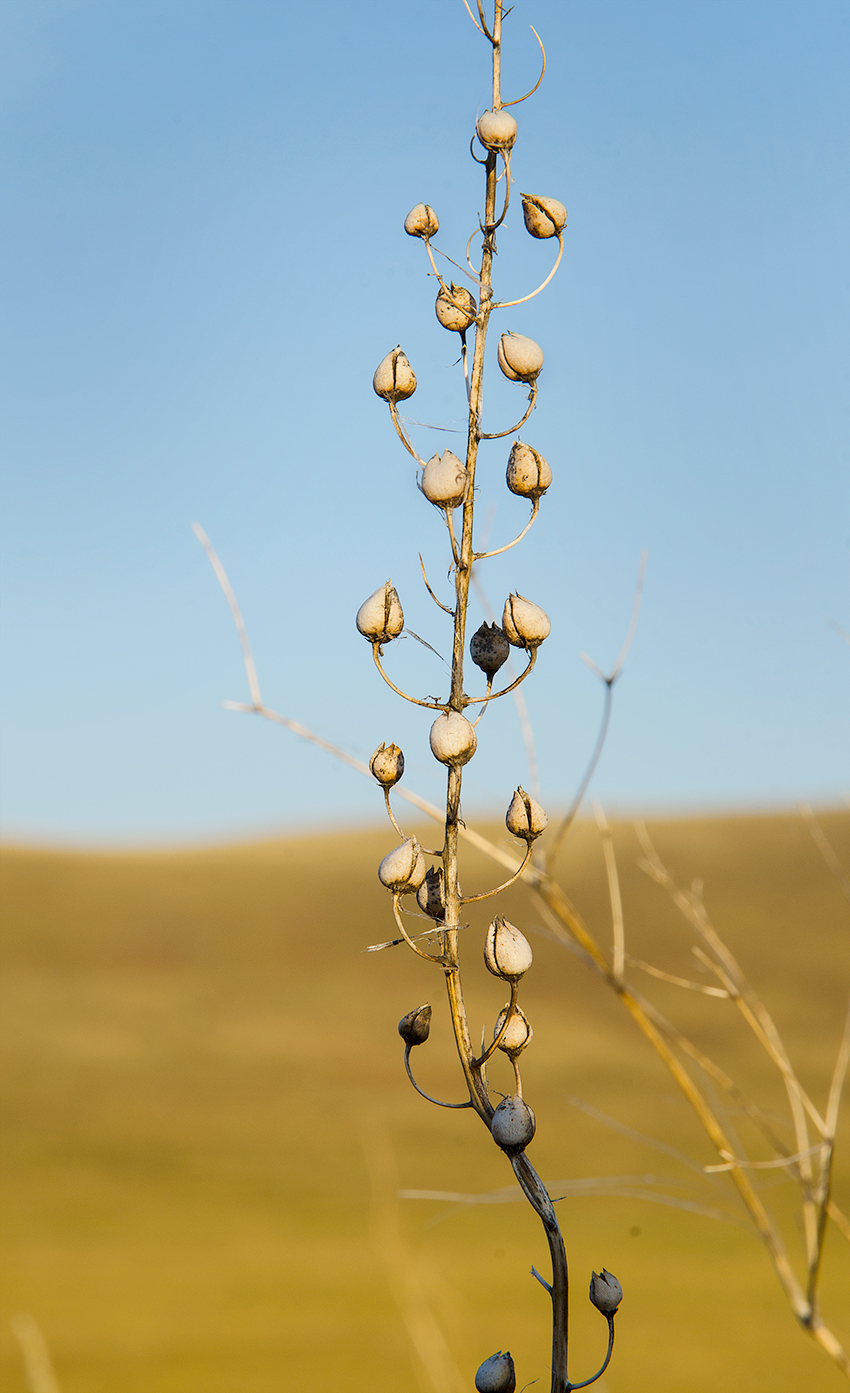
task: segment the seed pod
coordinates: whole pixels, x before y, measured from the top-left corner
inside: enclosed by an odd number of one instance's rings
[[[407,1045],[412,1047],[420,1045],[426,1042],[429,1036],[432,1011],[430,1004],[426,1004],[407,1013],[398,1024],[398,1032]]]
[[[551,625],[548,617],[541,608],[526,598],[514,593],[509,596],[505,603],[502,620],[502,627],[510,644],[530,650],[540,645],[550,633]]]
[[[360,633],[370,641],[382,644],[390,641],[398,636],[404,628],[404,617],[398,594],[389,580],[385,585],[371,595],[360,607],[356,616],[356,624]]]
[[[416,376],[404,352],[397,346],[379,364],[373,376],[373,388],[378,396],[393,403],[410,397],[416,389]]]
[[[404,228],[409,235],[426,239],[436,234],[439,228],[438,218],[434,210],[427,204],[420,202],[412,208],[405,219]]]
[[[531,966],[533,959],[531,947],[524,935],[513,925],[502,916],[497,916],[489,926],[484,951],[485,964],[492,974],[509,981],[518,981]]]
[[[388,889],[395,893],[410,893],[418,889],[424,880],[426,873],[426,865],[422,849],[415,838],[408,838],[385,857],[379,866],[378,875],[380,882]]]
[[[497,111],[487,110],[479,117],[476,127],[478,137],[484,147],[492,151],[503,152],[511,149],[515,142],[517,134],[517,124],[515,119],[507,110],[501,109]]]
[[[475,1376],[475,1387],[478,1393],[515,1393],[516,1381],[514,1362],[509,1352],[498,1352],[482,1363]]]
[[[537,838],[545,829],[548,823],[548,817],[539,803],[524,791],[522,787],[518,787],[507,810],[505,822],[508,830],[513,836],[529,842]]]
[[[420,487],[427,499],[434,504],[446,509],[454,509],[463,502],[468,480],[468,473],[461,461],[452,451],[446,449],[441,456],[434,454],[423,469]]]
[[[546,239],[556,235],[562,231],[567,221],[567,210],[560,201],[550,198],[521,194],[524,219],[527,230],[535,238]]]
[[[512,1058],[517,1058],[532,1039],[533,1031],[523,1011],[516,1005],[498,1047]],[[508,1008],[504,1007],[501,1011],[494,1028],[494,1040],[498,1035],[507,1014]]]
[[[471,723],[458,712],[450,710],[440,714],[433,723],[430,733],[430,744],[432,752],[437,760],[444,764],[457,767],[465,765],[474,755],[477,744],[477,738]]]
[[[425,878],[416,895],[417,905],[423,913],[436,920],[443,920],[445,913],[444,874],[441,867],[430,867],[427,872]]]
[[[379,783],[385,788],[392,788],[403,776],[405,760],[401,750],[394,742],[388,746],[382,743],[374,753],[370,761],[370,771]]]
[[[533,1112],[519,1095],[504,1097],[497,1107],[491,1120],[491,1133],[497,1144],[506,1152],[515,1153],[523,1151],[533,1138],[536,1128],[536,1121]]]
[[[500,337],[498,352],[498,363],[505,376],[514,381],[523,381],[530,384],[534,382],[542,368],[544,357],[542,349],[535,341],[523,335],[507,332]]]
[[[545,458],[533,448],[517,439],[512,448],[509,457],[506,474],[507,487],[516,495],[533,499],[539,498],[548,488],[552,481],[552,470]]]
[[[477,307],[475,298],[467,288],[453,284],[448,287],[442,284],[436,298],[435,307],[436,315],[442,326],[449,330],[464,333],[476,319]]]
[[[592,1304],[602,1313],[606,1315],[613,1314],[617,1309],[623,1297],[622,1287],[617,1279],[603,1267],[601,1274],[592,1273],[589,1294]]]
[[[495,623],[491,625],[484,622],[470,639],[470,654],[474,663],[490,678],[498,672],[509,656],[510,646],[504,633]]]

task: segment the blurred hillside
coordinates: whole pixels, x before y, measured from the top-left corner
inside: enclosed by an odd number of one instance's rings
[[[374,874],[394,835],[371,831],[168,854],[78,854],[8,848],[3,856],[4,968],[2,1387],[13,1393],[27,1386],[9,1318],[30,1311],[47,1336],[63,1393],[259,1393],[344,1387],[352,1393],[471,1389],[477,1363],[498,1348],[512,1349],[521,1385],[546,1378],[548,1301],[528,1269],[548,1270],[539,1223],[525,1204],[397,1198],[399,1189],[484,1194],[511,1186],[510,1170],[474,1115],[431,1109],[406,1083],[396,1022],[425,999],[436,1007],[431,1042],[414,1059],[423,1088],[450,1101],[462,1097],[439,974],[401,948],[365,955],[361,949],[394,936],[388,901]],[[627,1182],[569,1190],[560,1207],[573,1276],[572,1377],[585,1378],[601,1363],[606,1326],[584,1297],[591,1268],[609,1267],[625,1287],[614,1361],[599,1389],[612,1393],[841,1388],[842,1376],[796,1327],[775,1277],[730,1185],[603,1123],[593,1109],[705,1166],[717,1159],[674,1084],[606,986],[549,935],[521,887],[499,904],[530,936],[536,956],[520,997],[536,1033],[523,1064],[525,1091],[539,1118],[531,1159],[558,1195],[577,1180],[628,1176]],[[774,1016],[805,1086],[823,1108],[847,1002],[847,904],[802,819],[794,814],[654,822],[650,830],[672,873],[686,886],[700,876],[711,917]],[[772,1114],[787,1116],[782,1087],[733,1005],[629,971],[633,981]],[[670,973],[694,979],[693,935],[663,892],[638,869],[634,828],[615,825],[630,953]],[[611,919],[598,833],[589,823],[572,829],[559,868],[565,889],[606,947]],[[504,996],[480,960],[486,905],[470,916],[465,981],[473,1026],[494,1020]],[[824,1261],[824,1314],[846,1346],[850,1340],[850,1249],[833,1228]],[[793,1181],[770,1171],[753,1173],[798,1258]],[[818,819],[845,867],[850,866],[850,814],[829,812]],[[850,1211],[850,1128],[845,1120],[838,1150],[835,1201]],[[500,879],[479,855],[464,851],[463,888],[472,893]],[[494,1087],[509,1088],[499,1063],[490,1072]],[[413,1348],[418,1343],[432,1364],[430,1380]],[[777,1119],[780,1137],[793,1149],[793,1134]]]

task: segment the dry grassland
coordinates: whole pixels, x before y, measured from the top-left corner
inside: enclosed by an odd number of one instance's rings
[[[292,1389],[385,1393],[469,1390],[479,1360],[501,1347],[513,1351],[521,1384],[546,1377],[547,1299],[528,1269],[546,1270],[545,1243],[528,1205],[398,1199],[400,1188],[484,1194],[510,1185],[510,1169],[472,1113],[437,1111],[413,1094],[403,1074],[397,1019],[429,998],[436,1008],[432,1039],[415,1057],[423,1087],[450,1100],[461,1096],[439,975],[401,948],[364,956],[362,947],[393,936],[389,908],[374,872],[392,837],[371,831],[172,854],[70,854],[9,848],[3,857],[5,906],[2,1389],[24,1393],[24,1374],[8,1321],[18,1310],[33,1313],[50,1342],[62,1393],[274,1393]],[[504,911],[531,936],[536,958],[521,997],[535,1030],[523,1076],[540,1125],[530,1156],[548,1182],[612,1176],[667,1177],[667,1185],[628,1183],[723,1213],[725,1219],[628,1195],[570,1194],[560,1205],[573,1276],[572,1377],[586,1377],[600,1362],[606,1326],[584,1297],[591,1267],[608,1266],[626,1289],[607,1393],[715,1393],[719,1390],[838,1390],[846,1381],[796,1327],[765,1255],[723,1176],[711,1182],[675,1158],[610,1129],[569,1102],[574,1097],[706,1165],[717,1159],[669,1077],[610,993],[577,957],[535,931],[539,918],[521,888],[505,896]],[[804,1082],[822,1107],[847,1000],[848,907],[801,819],[792,814],[661,822],[652,827],[661,854],[683,882],[703,876],[708,910],[773,1013]],[[771,1111],[787,1115],[781,1087],[732,1005],[639,977],[634,978]],[[617,825],[629,951],[672,972],[693,978],[692,935],[661,891],[637,870],[634,830]],[[560,868],[565,885],[591,926],[610,924],[598,832],[586,823],[570,834]],[[824,1260],[825,1315],[846,1345],[850,1339],[850,1249],[833,1230]],[[471,1020],[492,1022],[504,996],[480,963],[484,907],[466,931]],[[799,1253],[792,1210],[796,1187],[779,1172],[762,1172],[758,1184]],[[850,1129],[843,1125],[834,1196],[850,1211]],[[464,851],[463,885],[470,892],[494,883],[489,865]],[[850,817],[834,812],[821,822],[846,866]]]

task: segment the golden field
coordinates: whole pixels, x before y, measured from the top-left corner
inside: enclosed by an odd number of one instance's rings
[[[547,1387],[548,1299],[529,1271],[548,1267],[540,1224],[526,1204],[400,1198],[402,1189],[488,1195],[511,1185],[511,1170],[474,1114],[433,1109],[407,1084],[396,1026],[403,1013],[429,999],[435,1008],[431,1040],[413,1056],[422,1087],[452,1101],[462,1097],[439,974],[402,947],[365,955],[363,947],[394,936],[389,905],[374,873],[393,833],[369,830],[181,852],[85,854],[9,848],[4,853],[2,1389],[25,1393],[25,1375],[9,1319],[31,1312],[48,1339],[62,1393],[274,1393],[289,1389],[443,1393],[471,1390],[478,1362],[501,1347],[512,1350],[519,1383]],[[614,1393],[715,1393],[719,1390],[838,1390],[846,1379],[796,1326],[772,1269],[726,1177],[703,1178],[672,1150],[703,1166],[718,1160],[683,1098],[618,1001],[579,958],[549,938],[525,890],[515,887],[498,906],[531,937],[536,958],[519,997],[536,1033],[522,1065],[525,1090],[539,1123],[529,1156],[557,1195],[572,1181],[624,1176],[617,1194],[571,1188],[559,1206],[573,1274],[571,1377],[589,1377],[604,1353],[605,1323],[585,1298],[591,1268],[609,1267],[625,1287],[613,1364],[597,1388]],[[773,1015],[804,1085],[823,1109],[847,1002],[848,905],[801,818],[788,814],[658,821],[650,826],[661,855],[682,884],[701,876],[709,913]],[[651,979],[632,967],[628,975],[763,1106],[790,1152],[794,1149],[781,1082],[733,1004]],[[623,884],[628,952],[673,974],[694,979],[693,935],[663,892],[638,869],[635,831],[625,823],[613,828]],[[612,934],[599,832],[582,823],[569,836],[558,870],[564,887],[607,949]],[[831,1229],[822,1273],[824,1315],[846,1347],[850,1340],[850,1246]],[[480,960],[486,905],[465,929],[467,1002],[475,1028],[493,1020],[505,997]],[[798,1262],[801,1246],[795,1182],[777,1170],[752,1173]],[[850,1212],[850,1130],[845,1119],[836,1156],[835,1201]],[[475,853],[463,852],[463,886],[471,893],[503,878]],[[850,815],[832,811],[818,819],[846,868]],[[662,1152],[573,1105],[573,1098],[668,1147]],[[501,1062],[490,1070],[493,1087],[510,1088]],[[754,1158],[770,1154],[743,1129]]]

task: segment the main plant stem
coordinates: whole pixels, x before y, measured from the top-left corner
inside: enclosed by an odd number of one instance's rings
[[[479,279],[479,310],[476,321],[475,345],[469,383],[469,416],[466,466],[468,477],[458,558],[455,568],[455,604],[450,709],[462,713],[466,704],[463,669],[469,591],[474,560],[473,535],[475,476],[481,431],[482,393],[485,349],[492,304],[492,270],[495,247],[497,176],[497,154],[489,151],[485,165],[486,189],[482,255]],[[458,956],[458,935],[462,905],[458,884],[458,848],[462,769],[452,766],[448,774],[445,837],[443,860],[445,905],[444,962],[447,987],[457,1046],[472,1104],[489,1129],[493,1110],[481,1065],[477,1067],[462,992]],[[524,1154],[512,1157],[512,1165],[519,1184],[544,1226],[552,1263],[551,1293],[553,1326],[551,1393],[568,1393],[570,1386],[567,1370],[568,1324],[568,1273],[565,1249],[552,1202],[543,1184]],[[501,36],[503,0],[495,0],[493,29],[491,34],[493,87],[492,110],[500,110]],[[505,179],[511,178],[506,164]]]

